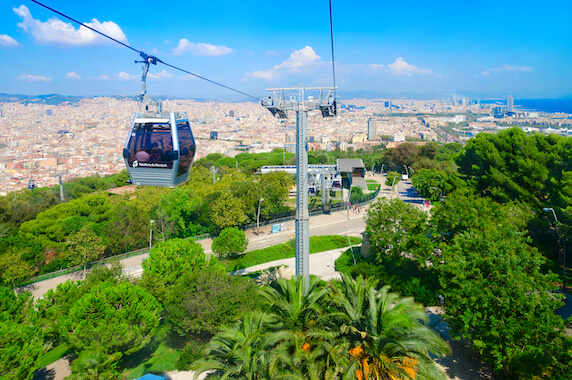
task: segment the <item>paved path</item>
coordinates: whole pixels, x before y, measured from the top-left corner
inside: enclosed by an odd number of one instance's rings
[[[336,279],[341,279],[340,273],[335,270],[335,260],[340,257],[343,252],[347,250],[347,248],[341,248],[309,255],[311,274],[318,276],[325,280]],[[295,274],[295,258],[290,258],[273,261],[236,271],[232,273],[238,275],[243,275],[260,271],[272,268],[284,266],[288,269],[287,273],[289,278],[290,277]]]
[[[310,218],[310,236],[333,235],[342,235],[357,236],[361,237],[361,233],[365,228],[365,217],[368,207],[361,207],[361,212],[358,213],[351,210],[348,217],[348,211],[336,211],[330,214],[315,216]],[[271,226],[261,226],[259,234],[254,230],[245,230],[249,243],[247,251],[255,250],[282,243],[294,239],[295,225],[293,220],[285,223],[286,230],[275,233],[271,233]],[[61,276],[49,279],[28,285],[24,289],[30,291],[35,298],[39,298],[50,289],[55,289],[57,285],[68,280],[78,280],[82,279],[81,272]],[[148,257],[147,253],[120,260],[126,274],[136,277],[142,273],[141,263]],[[211,247],[212,239],[205,239],[199,241],[206,253],[212,253]]]
[[[471,350],[466,342],[449,340],[448,329],[445,323],[441,322],[435,326],[435,330],[452,345],[453,353],[450,357],[434,359],[436,363],[446,374],[449,380],[492,379],[490,367],[479,359],[477,354]],[[360,236],[365,228],[365,217],[368,207],[363,207],[360,214],[353,211],[337,211],[327,215],[321,215],[310,218],[310,235],[315,236],[331,234],[339,235]],[[286,222],[286,230],[272,234],[270,226],[260,227],[260,234],[252,230],[246,231],[249,242],[248,251],[266,247],[285,242],[294,238],[294,221]],[[339,273],[335,271],[335,261],[347,248],[343,248],[310,255],[310,273],[321,277],[327,280],[340,277]],[[400,182],[393,194],[387,186],[382,184],[382,190],[380,196],[390,197],[397,196],[407,202],[421,205],[421,199],[412,191],[410,182]],[[80,279],[79,274],[72,274],[36,283],[28,288],[36,297],[40,297],[48,290],[69,279],[75,280]],[[65,359],[61,359],[43,370],[48,369],[49,375],[33,379],[38,380],[48,379],[53,380],[63,380],[69,373],[69,362]],[[240,270],[238,274],[246,274],[283,265],[289,268],[294,272],[295,264],[295,258],[289,258],[275,261]],[[136,277],[142,272],[141,264],[148,254],[144,254],[121,260],[125,272]],[[193,372],[170,371],[163,375],[170,380],[193,380]],[[426,308],[432,324],[440,318],[441,310],[437,308]],[[199,241],[207,253],[211,253],[211,238]],[[382,182],[382,177],[378,175],[377,180]]]

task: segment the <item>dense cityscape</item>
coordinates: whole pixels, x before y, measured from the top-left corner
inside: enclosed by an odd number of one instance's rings
[[[5,380],[172,380],[210,379],[415,380],[572,380],[572,284],[570,252],[572,233],[572,64],[571,1],[433,2],[253,1],[178,2],[126,1],[5,0],[0,5],[2,72],[0,79],[0,379]]]
[[[63,181],[99,174],[103,176],[117,173],[125,167],[121,152],[133,115],[139,106],[133,100],[110,97],[94,97],[54,105],[21,101],[0,103],[0,195],[26,188],[31,179],[38,187],[58,185],[60,176]],[[358,99],[343,101],[337,119],[323,118],[317,113],[309,113],[309,150],[360,149],[378,145],[383,138],[389,148],[407,140],[451,142],[466,139],[482,131],[494,131],[512,125],[519,125],[528,132],[541,131],[570,135],[570,115],[563,113],[550,114],[517,109],[510,95],[506,104],[483,104],[463,98],[444,101],[424,101],[404,99],[390,100],[374,100]],[[165,100],[164,109],[187,112],[198,144],[197,159],[212,153],[219,153],[231,157],[246,150],[253,153],[270,151],[277,148],[295,152],[295,117],[280,122],[256,102],[228,103],[213,101]],[[217,138],[213,140],[212,131],[217,132]]]

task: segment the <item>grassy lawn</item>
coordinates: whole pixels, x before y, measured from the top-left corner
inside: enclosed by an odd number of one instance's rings
[[[169,335],[167,326],[162,323],[154,340],[141,350],[131,355],[123,357],[117,369],[121,372],[120,379],[136,379],[147,373],[160,374],[177,369],[182,357],[186,352],[183,348],[185,343],[184,339],[177,336]],[[249,252],[235,259],[221,260],[229,272],[240,269],[280,259],[294,257],[295,253],[294,240],[264,249]],[[310,237],[310,253],[316,253],[349,246],[347,236],[330,235]],[[44,354],[38,362],[38,368],[42,368],[71,353],[71,349],[67,344],[62,343]],[[361,243],[361,238],[350,236],[351,244],[355,245]]]
[[[286,258],[295,257],[295,251],[294,240],[259,250],[250,251],[239,257],[234,259],[229,259],[221,261],[228,271],[233,271],[272,261]],[[324,236],[318,236],[310,237],[310,253],[316,253],[344,247],[348,247],[347,237],[335,235],[326,235]],[[355,237],[350,237],[352,245],[361,243],[361,238]]]
[[[373,191],[377,190],[378,187],[380,187],[380,184],[376,182],[377,183],[369,183],[367,184],[368,188],[369,191]]]
[[[141,350],[131,355],[124,357],[121,361],[118,369],[121,373],[120,378],[131,379],[135,379],[141,377],[147,373],[160,374],[177,369],[177,365],[185,340],[177,336],[168,334],[168,327],[162,323],[154,340],[148,345]]]
[[[71,353],[71,349],[66,343],[62,343],[54,347],[43,355],[39,360],[37,364],[39,370]]]
[[[137,353],[129,360],[128,365],[134,365],[130,368],[125,368],[121,374],[121,378],[134,379],[141,377],[148,373],[159,374],[176,369],[176,363],[181,353],[179,349],[173,348],[161,342],[151,354],[147,357],[141,357],[140,353],[145,353],[149,355],[148,350],[144,349]]]

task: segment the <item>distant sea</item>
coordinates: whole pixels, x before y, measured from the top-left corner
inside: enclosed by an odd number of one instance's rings
[[[517,109],[524,110],[552,113],[561,112],[572,114],[572,98],[559,98],[557,99],[514,99],[514,104]],[[480,104],[492,104],[496,103],[506,105],[506,97],[505,99],[489,100],[482,100]]]

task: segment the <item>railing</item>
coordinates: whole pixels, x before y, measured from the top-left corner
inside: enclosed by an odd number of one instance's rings
[[[73,267],[62,269],[31,278],[17,285],[19,287],[46,280],[68,274],[83,271],[83,265],[79,265]],[[90,269],[96,266],[108,263],[115,260],[119,260],[130,257],[150,252],[148,247],[131,251],[110,257],[94,261],[87,264],[86,268]],[[350,205],[360,207],[369,203],[379,195],[382,186],[379,186],[375,192],[367,194],[357,200],[350,200]],[[261,220],[259,225],[264,226],[272,224],[279,224],[295,220],[295,211],[292,214],[287,216],[268,220]],[[186,238],[197,241],[215,237],[216,235],[208,233],[203,234]],[[321,215],[325,213],[321,205],[309,212],[309,217]],[[331,211],[344,210],[347,206],[345,202],[335,204],[331,205]],[[251,223],[238,228],[242,230],[248,230],[257,228],[257,223]]]
[[[58,277],[64,275],[73,273],[83,271],[83,265],[79,265],[77,266],[71,267],[44,274],[30,279],[23,282],[18,285],[19,287],[46,280],[51,278]],[[135,256],[149,252],[149,248],[144,248],[142,249],[134,250],[117,255],[98,260],[92,261],[86,265],[86,269],[90,269],[96,266],[117,260],[119,260],[130,257]]]

